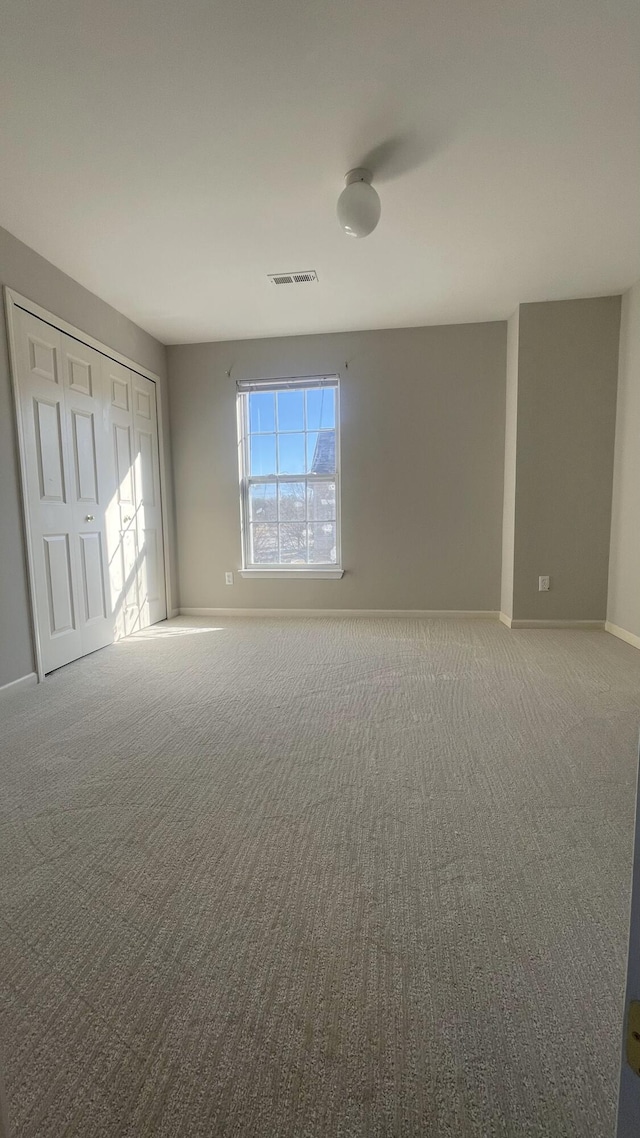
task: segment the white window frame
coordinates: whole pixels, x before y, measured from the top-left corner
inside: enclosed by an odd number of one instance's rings
[[[239,574],[244,578],[331,579],[340,579],[344,573],[341,558],[340,457],[340,387],[338,375],[310,376],[237,382],[237,411],[242,547],[242,567]],[[273,393],[285,390],[305,390],[329,386],[335,390],[335,474],[273,474],[261,476],[249,476],[250,466],[249,395],[256,392]],[[309,482],[335,481],[336,515],[336,562],[316,565],[296,565],[277,563],[266,565],[252,564],[250,560],[250,518],[249,495],[251,485],[274,483],[295,483],[303,480]]]

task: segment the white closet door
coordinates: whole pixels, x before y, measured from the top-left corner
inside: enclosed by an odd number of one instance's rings
[[[103,391],[103,357],[96,351],[64,334],[62,340],[63,379],[72,476],[69,495],[72,514],[72,526],[78,588],[78,613],[83,655],[114,642],[114,624],[108,586],[108,565],[105,522],[113,481],[109,468],[108,417]]]
[[[105,360],[105,373],[110,406],[111,442],[115,475],[115,493],[114,506],[107,519],[112,598],[116,615],[117,635],[126,635],[166,618],[166,604],[164,596],[164,572],[155,383],[110,360]]]
[[[108,517],[108,542],[112,601],[116,618],[116,637],[122,637],[140,629],[138,593],[138,552],[134,479],[134,449],[131,374],[124,366],[105,358],[104,365],[109,404],[110,440],[113,468],[115,477],[113,504]]]
[[[36,621],[45,673],[166,617],[155,384],[23,310],[16,308],[16,388],[18,397],[31,563],[35,594]]]
[[[17,386],[22,426],[29,530],[38,627],[44,670],[49,671],[61,666],[83,654],[81,624],[78,606],[77,571],[72,492],[73,478],[69,449],[64,394],[64,370],[62,333],[18,308],[16,315]]]
[[[132,371],[134,462],[134,488],[136,507],[135,513],[138,556],[138,573],[137,582],[140,625],[144,627],[166,618],[166,602],[164,588],[164,568],[160,490],[156,394],[155,383]]]

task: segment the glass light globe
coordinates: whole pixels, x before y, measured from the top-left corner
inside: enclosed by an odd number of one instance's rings
[[[348,236],[359,238],[369,235],[377,226],[381,213],[381,205],[379,196],[371,184],[371,175],[369,171],[358,169],[349,172],[346,177],[346,185],[337,202],[337,215],[339,223]]]

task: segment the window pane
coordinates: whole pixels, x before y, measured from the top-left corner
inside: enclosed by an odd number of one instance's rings
[[[272,434],[252,436],[250,442],[251,464],[250,475],[255,476],[262,476],[276,473],[276,447],[275,442],[276,436]]]
[[[250,393],[249,398],[249,410],[250,432],[275,432],[275,397],[273,393]]]
[[[337,473],[336,469],[338,393],[334,388],[297,388],[294,381],[292,388],[280,390],[263,388],[240,395],[247,413],[238,420],[249,433],[246,441],[241,438],[242,479],[246,494],[245,543],[244,555],[248,565],[302,567],[306,565],[328,566],[337,564]]]
[[[314,481],[308,483],[308,521],[326,521],[335,520],[336,514],[335,482],[318,482]]]
[[[285,391],[277,393],[278,421],[278,431],[300,431],[304,429],[304,391]]]
[[[306,534],[307,528],[305,523],[288,523],[280,525],[280,561],[284,564],[307,564],[307,551]]]
[[[305,434],[286,434],[278,436],[279,468],[279,474],[304,474],[305,466]]]
[[[278,528],[276,524],[252,523],[250,527],[250,537],[251,561],[255,564],[275,564],[278,560]]]
[[[335,390],[331,388],[319,388],[306,391],[307,407],[307,429],[316,431],[322,428],[335,428]]]
[[[311,473],[324,474],[334,474],[336,465],[335,436],[335,430],[318,431],[307,434],[307,471]]]
[[[275,483],[251,485],[249,493],[250,501],[250,520],[257,523],[277,521],[277,487]]]
[[[336,526],[335,522],[309,524],[309,564],[336,564]]]
[[[280,522],[304,522],[306,518],[306,498],[304,481],[294,483],[283,483],[279,485],[280,503]]]

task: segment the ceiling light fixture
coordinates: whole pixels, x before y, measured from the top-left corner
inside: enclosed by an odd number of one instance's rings
[[[380,198],[371,184],[372,174],[368,169],[356,168],[348,172],[345,178],[345,187],[337,201],[337,215],[339,223],[346,234],[351,237],[360,238],[367,236],[375,229],[380,219],[381,209]]]

